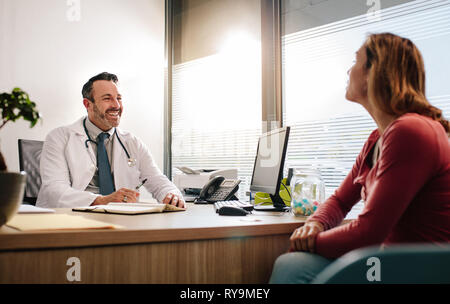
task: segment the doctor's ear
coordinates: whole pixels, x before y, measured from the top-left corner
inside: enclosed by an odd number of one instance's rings
[[[85,98],[83,99],[83,103],[87,111],[89,109],[91,101],[89,99]]]

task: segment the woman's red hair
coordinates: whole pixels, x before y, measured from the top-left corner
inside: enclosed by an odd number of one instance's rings
[[[413,43],[408,39],[389,33],[382,33],[380,34],[373,34],[369,36],[365,44],[367,58],[366,67],[369,71],[368,90],[369,99],[375,103],[378,108],[387,113],[398,117],[406,113],[417,113],[431,118],[441,123],[448,134],[450,134],[450,130],[449,121],[444,118],[441,110],[431,105],[425,95],[425,73],[424,62],[421,53]]]

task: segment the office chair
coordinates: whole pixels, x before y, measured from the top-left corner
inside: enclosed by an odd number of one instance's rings
[[[435,284],[450,283],[450,243],[437,245],[431,244],[415,244],[397,245],[380,250],[379,247],[369,247],[355,250],[346,254],[332,263],[319,274],[312,283],[315,284],[369,284],[377,283],[386,284]],[[379,281],[373,279],[371,268],[375,266],[374,260],[369,258],[377,258],[379,262]],[[369,277],[373,281],[369,281]]]
[[[19,139],[18,142],[19,159],[19,163],[20,171],[24,171],[27,173],[26,186],[23,202],[28,204],[35,205],[41,184],[40,167],[40,163],[41,153],[43,145],[43,141]]]

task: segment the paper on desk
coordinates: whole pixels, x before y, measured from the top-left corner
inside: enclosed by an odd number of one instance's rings
[[[19,208],[18,213],[54,213],[55,211],[56,210],[46,208],[42,208],[31,205],[26,204],[22,204]]]
[[[64,214],[16,214],[6,225],[22,231],[56,230],[69,230],[92,229],[110,229],[123,228],[122,226],[85,218],[86,217]]]
[[[75,211],[96,212],[102,213],[121,214],[138,214],[157,213],[171,211],[184,211],[187,209],[178,207],[173,205],[167,204],[155,204],[143,203],[110,203],[107,205],[100,205],[81,207],[76,207],[71,210]]]

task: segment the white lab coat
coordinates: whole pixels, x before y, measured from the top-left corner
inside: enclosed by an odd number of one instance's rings
[[[99,195],[84,191],[94,176],[96,169],[96,156],[90,143],[86,149],[85,143],[87,136],[83,127],[84,117],[71,125],[57,128],[49,133],[46,138],[41,155],[40,171],[42,182],[36,205],[41,207],[64,208],[70,208],[80,206],[89,206]],[[136,159],[136,165],[131,167],[128,164],[128,159],[124,150],[114,135],[112,158],[114,173],[115,190],[122,188],[134,189],[144,179],[148,179],[144,186],[160,203],[169,192],[182,196],[180,192],[172,182],[163,175],[154,162],[150,152],[143,142],[128,132],[123,131],[117,128],[118,135],[132,158]]]

